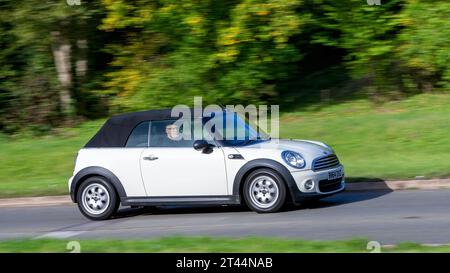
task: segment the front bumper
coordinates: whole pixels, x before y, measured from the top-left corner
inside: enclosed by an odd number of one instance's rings
[[[318,199],[322,198],[344,191],[345,189],[344,167],[341,165],[337,166],[337,167],[319,171],[315,171],[309,170],[304,171],[292,172],[291,174],[295,182],[295,187],[291,187],[291,193],[295,203],[300,202],[305,200]],[[329,180],[329,172],[333,172],[335,171],[339,171],[342,173],[342,177],[331,180]],[[309,180],[314,181],[314,187],[309,190],[305,189],[304,183]],[[325,186],[325,184],[330,185],[330,186]]]

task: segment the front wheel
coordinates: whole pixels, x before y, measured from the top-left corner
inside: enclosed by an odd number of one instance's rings
[[[83,215],[88,218],[92,220],[104,220],[109,218],[114,215],[117,211],[119,205],[119,201],[115,189],[111,185],[104,177],[91,177],[85,180],[81,185],[77,193],[77,203],[80,210]]]
[[[282,178],[278,173],[270,169],[259,169],[252,172],[247,178],[244,185],[244,197],[247,205],[253,210],[260,213],[271,212],[275,212],[280,210],[284,204],[286,199],[286,188]]]

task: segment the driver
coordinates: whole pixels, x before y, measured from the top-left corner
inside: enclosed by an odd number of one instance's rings
[[[180,141],[182,137],[177,126],[173,124],[169,124],[171,125],[167,125],[165,130],[166,132],[167,137],[169,142],[176,141],[176,142]]]

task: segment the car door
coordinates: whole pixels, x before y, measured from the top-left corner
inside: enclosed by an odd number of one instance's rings
[[[149,147],[145,149],[141,155],[140,164],[143,182],[148,196],[152,197],[159,196],[219,196],[228,195],[225,164],[223,151],[219,147],[214,147],[212,152],[207,154],[200,151],[196,151],[193,147],[193,140],[174,140],[170,138],[171,131],[178,130],[173,124],[176,120],[162,120],[150,122],[150,136]]]

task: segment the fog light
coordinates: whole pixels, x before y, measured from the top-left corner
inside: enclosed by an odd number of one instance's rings
[[[304,183],[304,187],[306,190],[310,190],[314,188],[314,181],[312,180],[308,180]]]

